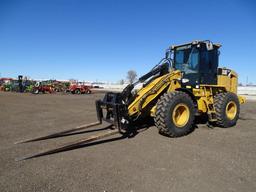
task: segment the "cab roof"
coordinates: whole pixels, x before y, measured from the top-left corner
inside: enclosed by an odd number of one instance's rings
[[[172,45],[170,48],[173,50],[179,47],[194,45],[203,44],[203,43],[205,44],[209,44],[211,43],[214,47],[219,48],[221,47],[221,44],[217,43],[212,43],[211,41],[207,40],[195,40],[193,41],[188,43],[177,45]]]

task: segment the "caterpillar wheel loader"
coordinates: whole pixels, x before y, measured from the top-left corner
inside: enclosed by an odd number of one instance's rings
[[[171,137],[178,137],[183,136],[193,131],[195,117],[207,117],[209,124],[227,128],[235,125],[239,117],[240,105],[245,102],[245,98],[237,95],[237,88],[238,76],[233,70],[225,68],[218,68],[219,62],[219,49],[222,45],[207,40],[202,41],[195,41],[180,45],[174,45],[167,49],[165,56],[161,61],[146,74],[141,77],[134,83],[129,85],[120,93],[109,92],[105,94],[104,99],[96,101],[96,108],[98,121],[93,123],[41,137],[21,141],[16,143],[21,143],[57,137],[92,127],[100,124],[104,121],[110,123],[110,130],[102,134],[96,135],[67,144],[54,149],[44,151],[17,159],[22,160],[63,151],[78,146],[119,133],[124,137],[137,131],[134,129],[142,122],[147,122],[149,118],[154,119],[155,126],[159,129],[159,133]],[[141,88],[137,90],[135,89],[137,84],[143,84]]]
[[[239,118],[240,106],[246,100],[242,97],[237,95],[237,86],[238,76],[233,70],[224,68],[218,68],[219,62],[219,49],[222,45],[213,43],[210,41],[207,40],[203,41],[195,41],[185,44],[172,46],[167,50],[165,58],[148,73],[143,76],[136,82],[127,86],[122,93],[106,93],[103,100],[96,101],[97,112],[99,121],[105,120],[115,125],[121,133],[129,132],[136,123],[139,120],[149,116],[153,118],[156,126],[160,133],[172,137],[179,137],[190,133],[193,129],[195,116],[202,116],[207,114],[209,123],[219,126],[224,128],[234,126]],[[143,87],[134,94],[132,91],[137,83],[143,83]]]

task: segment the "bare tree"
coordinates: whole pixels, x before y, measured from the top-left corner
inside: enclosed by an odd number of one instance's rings
[[[129,83],[133,83],[135,80],[137,76],[137,75],[136,71],[132,70],[129,70],[127,73],[127,78],[129,82]]]

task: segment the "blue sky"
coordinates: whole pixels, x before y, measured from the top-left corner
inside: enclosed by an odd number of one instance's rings
[[[128,70],[135,69],[140,76],[153,67],[164,55],[165,49],[172,44],[179,44],[198,39],[208,39],[222,44],[220,59],[220,66],[225,66],[233,69],[239,73],[239,81],[245,83],[247,75],[250,82],[256,83],[256,3],[252,0],[218,0],[214,1],[198,0],[188,1],[154,0],[150,1],[142,0],[82,0],[0,0],[0,77],[16,77],[21,74],[36,78],[69,79],[117,81],[125,77]]]

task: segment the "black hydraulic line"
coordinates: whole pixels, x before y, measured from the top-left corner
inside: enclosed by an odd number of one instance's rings
[[[113,130],[111,130],[104,133],[99,134],[91,136],[87,138],[82,139],[72,142],[68,143],[53,149],[47,150],[30,155],[24,156],[20,158],[15,159],[15,161],[20,161],[29,159],[42,156],[47,155],[64,151],[72,149],[76,147],[82,146],[84,144],[97,140],[114,135],[119,133],[119,130],[117,129]]]
[[[163,64],[156,66],[149,72],[139,78],[139,81],[142,82],[143,82],[149,78],[157,74],[163,70],[168,68],[168,63],[163,63]]]
[[[43,140],[53,138],[64,135],[68,133],[74,132],[77,131],[86,129],[100,124],[102,123],[98,121],[93,123],[92,123],[79,126],[78,127],[66,130],[54,133],[48,135],[35,138],[23,140],[15,142],[14,144],[18,144],[30,142],[35,141]]]

